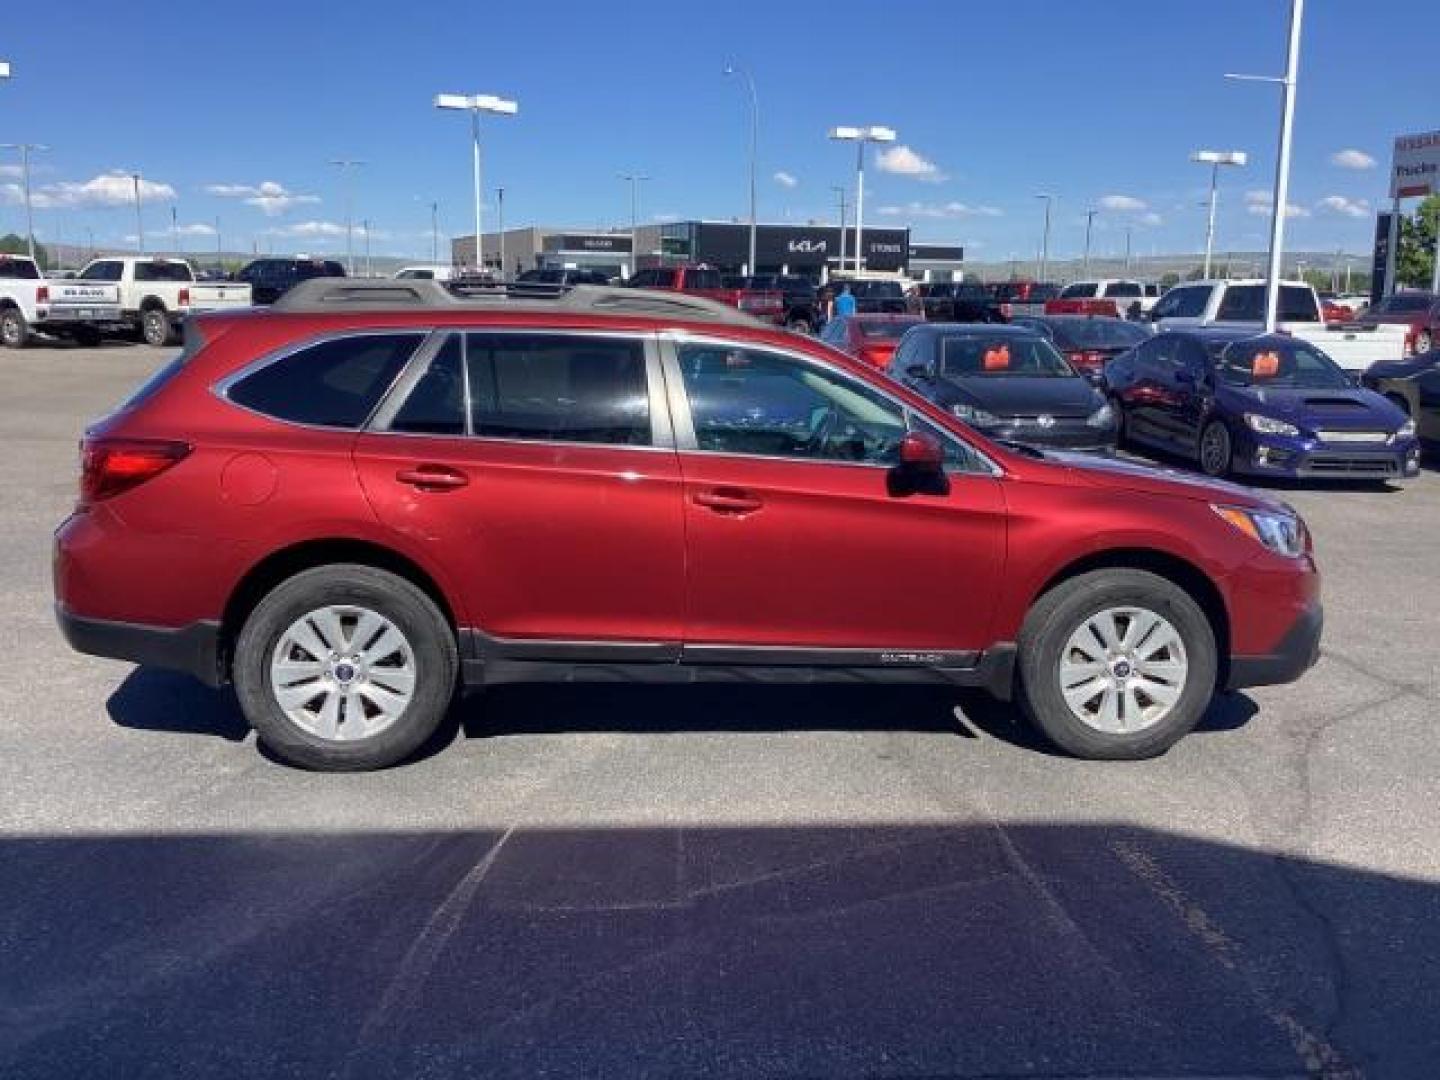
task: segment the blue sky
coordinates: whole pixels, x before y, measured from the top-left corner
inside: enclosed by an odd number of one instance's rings
[[[616,173],[643,171],[641,218],[744,216],[748,111],[740,84],[720,73],[732,59],[753,71],[761,103],[760,202],[762,220],[834,219],[834,185],[853,186],[854,152],[824,138],[832,124],[889,124],[906,150],[867,168],[866,222],[912,225],[916,239],[965,243],[978,259],[1031,258],[1041,230],[1036,190],[1058,193],[1052,248],[1061,257],[1080,251],[1084,210],[1097,207],[1096,251],[1119,251],[1128,224],[1138,253],[1199,250],[1208,173],[1187,158],[1199,146],[1248,150],[1250,166],[1224,172],[1217,247],[1264,247],[1279,101],[1277,87],[1224,81],[1224,71],[1276,73],[1283,67],[1287,0],[1076,0],[1009,5],[909,0],[905,3],[585,2],[433,4],[298,0],[263,13],[236,5],[72,2],[62,33],[52,19],[9,19],[0,50],[15,76],[0,85],[0,141],[49,144],[36,158],[37,234],[116,246],[136,231],[126,185],[105,174],[139,169],[147,179],[146,234],[166,234],[174,205],[189,248],[213,249],[217,215],[227,249],[343,250],[344,197],[333,157],[365,159],[355,176],[355,219],[370,218],[376,253],[429,255],[429,200],[439,200],[443,233],[467,232],[471,188],[467,121],[430,105],[436,91],[496,93],[520,101],[520,115],[485,122],[486,189],[505,185],[506,222],[598,227],[629,223],[629,192]],[[1440,38],[1440,5],[1431,0],[1311,0],[1303,41],[1289,232],[1290,248],[1367,250],[1394,134],[1440,128],[1440,97],[1429,61]],[[0,156],[0,231],[23,229],[12,151]]]

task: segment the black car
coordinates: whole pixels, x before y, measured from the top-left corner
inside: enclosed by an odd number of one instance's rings
[[[551,285],[609,285],[613,279],[603,271],[587,269],[545,267],[530,269],[520,274],[515,280],[520,283],[533,283]]]
[[[292,287],[302,281],[317,277],[345,277],[346,273],[342,264],[333,260],[265,257],[251,261],[236,274],[235,280],[251,284],[253,305],[270,305]]]
[[[783,294],[784,311],[782,324],[793,331],[816,334],[826,320],[817,286],[806,278],[794,275],[772,274],[752,275],[727,275],[723,280],[723,287],[759,291],[779,292]]]
[[[889,365],[889,374],[992,438],[1048,448],[1111,451],[1117,442],[1117,415],[1100,390],[1073,368],[1042,333],[1026,327],[928,323],[908,330]]]
[[[902,287],[898,281],[832,277],[828,283],[833,295],[837,297],[847,288],[856,301],[856,314],[907,314],[910,308]]]
[[[1101,316],[1070,315],[1050,316],[1021,315],[1010,320],[1014,325],[1032,328],[1048,337],[1077,370],[1094,380],[1101,378],[1106,362],[1150,338],[1151,332],[1148,326],[1124,319]]]
[[[1005,321],[1000,311],[998,303],[984,284],[976,282],[950,282],[928,283],[916,285],[914,295],[916,314],[923,314],[928,321],[971,323],[996,323]]]

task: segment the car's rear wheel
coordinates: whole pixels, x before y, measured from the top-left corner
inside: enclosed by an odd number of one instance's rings
[[[174,333],[168,313],[164,308],[155,307],[143,311],[141,317],[141,334],[145,343],[155,347],[161,347],[174,343]]]
[[[341,564],[304,571],[280,584],[262,599],[246,621],[236,643],[232,675],[243,711],[265,745],[283,760],[307,768],[342,771],[382,768],[406,759],[430,737],[441,722],[455,693],[458,659],[455,636],[436,604],[411,582],[390,573],[362,565]]]
[[[1228,475],[1232,468],[1234,451],[1232,436],[1224,421],[1212,420],[1203,429],[1200,441],[1198,459],[1201,470],[1207,475],[1218,478]]]
[[[17,308],[6,308],[0,315],[0,341],[5,347],[17,349],[24,348],[30,343],[31,332],[24,316]]]
[[[1140,759],[1160,755],[1198,723],[1214,693],[1217,668],[1216,637],[1202,609],[1185,591],[1167,579],[1142,570],[1102,569],[1074,577],[1055,587],[1036,603],[1022,629],[1019,656],[1022,706],[1041,731],[1060,749],[1087,759]]]

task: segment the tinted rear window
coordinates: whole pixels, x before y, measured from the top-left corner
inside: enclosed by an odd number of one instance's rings
[[[686,272],[685,289],[697,290],[702,289],[709,290],[722,288],[722,281],[720,271],[712,269],[693,269]]]
[[[185,263],[165,261],[148,261],[135,263],[133,276],[135,281],[148,282],[193,282],[193,275],[189,266]]]
[[[1262,285],[1231,285],[1226,290],[1216,316],[1218,320],[1233,321],[1264,321],[1266,287]],[[1281,285],[1279,292],[1277,318],[1282,321],[1319,322],[1320,317],[1313,292],[1308,287]]]
[[[325,340],[287,355],[240,379],[228,389],[230,401],[279,420],[330,427],[357,428],[366,420],[425,335],[417,334],[369,334]]]
[[[35,280],[41,276],[35,264],[27,259],[13,259],[0,257],[0,278],[12,280],[16,279]]]

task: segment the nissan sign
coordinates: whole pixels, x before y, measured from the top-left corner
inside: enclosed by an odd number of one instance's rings
[[[1392,198],[1426,196],[1440,191],[1440,130],[1428,133],[1402,136],[1395,139],[1392,161],[1390,194]]]

